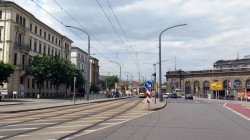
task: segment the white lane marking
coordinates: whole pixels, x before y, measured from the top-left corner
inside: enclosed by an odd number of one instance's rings
[[[235,113],[236,114],[240,116],[249,121],[250,121],[250,118],[246,117],[248,116],[243,115],[232,109],[226,106],[227,103],[226,102],[223,106],[228,109]]]
[[[63,126],[59,126],[49,127],[49,129],[60,128],[68,128],[73,127],[84,126],[88,126],[93,124],[83,124],[81,125],[77,125]]]
[[[86,130],[79,134],[75,135],[72,136],[65,139],[66,140],[68,140],[76,138],[80,136],[82,136],[93,132],[101,130],[107,128],[114,126],[118,124],[120,124],[126,122],[127,122],[136,118],[149,114],[154,112],[156,111],[151,111],[153,112],[150,112],[143,114],[139,116],[135,116],[134,118],[127,119],[123,121],[111,124],[112,125],[108,125],[104,127],[98,128],[100,129],[90,130]]]
[[[10,126],[27,126],[38,125],[42,125],[45,124],[43,125],[48,124],[56,124],[54,123],[36,123],[32,124],[23,124],[9,125]]]
[[[47,134],[45,135],[52,134],[56,134],[69,133],[73,133],[77,131],[57,131],[55,132],[50,132],[38,133],[34,133],[37,134],[42,135]]]
[[[29,137],[31,135],[17,135],[19,136],[14,136],[17,137]]]
[[[4,129],[0,130],[1,131],[14,131],[23,130],[27,130],[38,129],[36,128],[18,128],[16,129]]]

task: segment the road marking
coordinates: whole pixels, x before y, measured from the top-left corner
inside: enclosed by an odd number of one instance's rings
[[[70,137],[65,139],[66,140],[68,140],[76,138],[80,136],[82,136],[93,132],[101,130],[107,128],[117,125],[122,123],[127,122],[136,118],[149,114],[154,112],[156,111],[151,111],[153,112],[150,112],[137,116],[134,117],[129,119],[116,119],[117,120],[123,120],[123,121],[115,123],[113,123],[110,125],[105,126],[94,130],[86,130],[76,135],[74,135]],[[114,120],[114,119],[110,119],[110,120]]]
[[[88,126],[92,124],[83,124],[81,125],[77,125],[63,126],[59,126],[49,127],[49,129],[52,128],[52,129],[57,128],[66,128],[73,127],[84,126]]]
[[[19,128],[17,129],[4,129],[0,130],[1,131],[15,131],[18,130],[16,131],[21,130],[27,130],[38,129],[36,128]]]
[[[242,114],[241,114],[238,112],[226,106],[227,103],[226,102],[223,106],[228,109],[235,113],[236,114],[240,116],[249,121],[250,121],[250,118],[249,118],[246,116]]]
[[[52,134],[56,134],[69,133],[73,133],[77,131],[57,131],[55,132],[50,132],[38,133],[34,133],[37,134],[42,135],[47,134],[45,135]]]
[[[33,125],[37,125],[50,124],[56,124],[54,123],[37,123],[33,124],[23,124],[9,125],[10,126],[27,126],[25,125],[29,126]]]

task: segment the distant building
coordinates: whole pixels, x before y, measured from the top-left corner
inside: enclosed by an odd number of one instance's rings
[[[12,96],[14,90],[16,91],[20,97],[36,97],[39,91],[36,83],[33,77],[25,75],[25,71],[30,62],[34,56],[41,55],[49,55],[58,56],[62,58],[66,59],[70,61],[70,53],[72,41],[67,37],[62,35],[42,22],[36,17],[13,2],[5,1],[0,1],[0,58],[3,62],[8,63],[15,65],[15,71],[9,79],[9,83],[4,84],[0,89],[8,89],[8,96]],[[42,85],[41,93],[40,97],[55,96],[63,96],[65,92],[65,86],[60,86],[57,93],[54,85],[48,81]]]
[[[186,94],[195,94],[201,97],[207,97],[207,95],[210,91],[210,83],[213,82],[222,82],[222,90],[218,91],[218,94],[220,98],[224,98],[226,95],[230,94],[232,95],[244,92],[245,93],[250,93],[250,58],[246,57],[242,58],[244,59],[228,60],[220,60],[214,63],[214,69],[207,70],[187,71],[178,70],[174,71],[170,71],[166,72],[167,90],[167,92],[171,92],[176,88],[180,88]],[[211,93],[215,94],[215,92]]]
[[[90,84],[99,84],[99,60],[93,57],[90,57]]]
[[[250,68],[250,55],[246,56],[245,55],[243,59],[227,60],[218,60],[218,61],[214,63],[214,68],[219,69],[224,69],[239,68]]]

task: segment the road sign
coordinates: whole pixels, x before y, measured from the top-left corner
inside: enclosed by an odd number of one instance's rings
[[[150,81],[148,81],[145,83],[145,87],[148,88],[152,88],[153,87],[153,83]]]
[[[222,82],[210,82],[210,90],[222,90]]]
[[[147,89],[146,94],[147,102],[148,104],[152,102],[149,89]]]

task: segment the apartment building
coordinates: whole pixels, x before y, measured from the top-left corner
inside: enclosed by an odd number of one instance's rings
[[[64,36],[48,26],[33,15],[24,9],[13,2],[5,1],[1,1],[0,4],[0,60],[6,63],[15,64],[15,71],[9,79],[9,82],[4,85],[1,89],[8,89],[8,94],[7,96],[11,97],[13,93],[17,93],[19,97],[37,97],[38,89],[37,85],[32,77],[25,74],[25,70],[34,56],[41,55],[50,55],[57,56],[70,60],[70,56],[71,48],[72,41],[68,38]],[[58,91],[56,94],[55,86],[48,81],[42,87],[41,93],[40,97],[55,96],[60,96],[64,94],[65,90],[65,86],[60,86]]]

